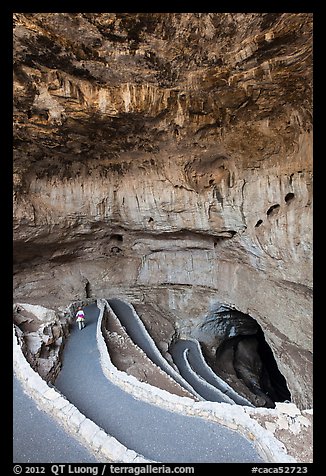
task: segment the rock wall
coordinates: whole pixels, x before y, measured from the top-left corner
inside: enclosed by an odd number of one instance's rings
[[[13,315],[15,328],[19,343],[26,359],[34,370],[47,382],[54,382],[61,368],[61,354],[63,347],[65,338],[69,333],[67,320],[61,315],[57,314],[54,310],[48,309],[39,305],[23,304],[19,303],[14,305]]]
[[[115,290],[150,300],[156,298],[163,308],[178,315],[176,324],[185,334],[203,321],[217,303],[224,303],[255,318],[262,328],[289,386],[294,402],[305,409],[312,403],[312,124],[311,116],[312,51],[312,16],[308,14],[199,14],[110,13],[102,14],[31,13],[14,15],[14,300],[55,308],[80,299],[109,296]]]

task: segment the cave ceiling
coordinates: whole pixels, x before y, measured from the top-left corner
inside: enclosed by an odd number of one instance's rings
[[[34,174],[61,175],[74,173],[73,163],[78,161],[79,167],[105,167],[110,163],[141,159],[149,155],[160,162],[160,152],[190,151],[202,155],[200,148],[219,145],[224,152],[245,161],[256,161],[280,148],[286,150],[297,134],[298,127],[311,128],[312,20],[311,14],[271,13],[262,14],[198,13],[181,14],[171,13],[20,13],[14,15],[14,116],[15,184],[20,187],[30,172]],[[239,131],[245,124],[251,137],[246,142],[239,140]],[[266,136],[273,139],[273,151],[267,144]],[[262,126],[267,120],[269,132],[262,132]]]

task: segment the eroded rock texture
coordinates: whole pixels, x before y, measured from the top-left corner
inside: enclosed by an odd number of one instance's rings
[[[14,15],[14,176],[15,300],[54,308],[81,299],[121,293],[142,301],[154,302],[177,316],[176,327],[185,334],[198,333],[201,325],[221,303],[251,316],[260,324],[290,389],[293,401],[303,408],[312,403],[312,268],[311,264],[312,226],[312,128],[311,105],[312,61],[312,18],[311,14],[129,13],[32,13]]]
[[[38,305],[32,305],[28,304],[20,305],[15,304],[13,311],[13,316],[15,328],[15,332],[27,360],[35,371],[37,371],[46,381],[53,382],[59,373],[61,366],[61,354],[64,343],[64,339],[69,333],[68,324],[61,312],[61,316],[54,311]]]

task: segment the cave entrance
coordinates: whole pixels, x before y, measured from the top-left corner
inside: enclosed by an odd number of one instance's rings
[[[261,328],[259,328],[256,337],[258,341],[258,351],[264,367],[268,373],[268,377],[270,382],[264,380],[264,375],[262,379],[262,384],[263,390],[267,391],[270,395],[274,402],[283,401],[291,401],[291,395],[287,385],[285,377],[282,374],[279,369],[272,351],[265,339],[264,334]]]
[[[218,344],[214,353],[207,356],[213,370],[227,382],[240,394],[248,399],[257,407],[275,408],[275,402],[291,401],[291,395],[284,377],[279,369],[272,350],[266,340],[262,329],[254,318],[235,310],[227,309],[223,305],[222,310],[215,312],[209,319],[210,329],[214,331]],[[203,344],[203,348],[207,350],[207,345]]]

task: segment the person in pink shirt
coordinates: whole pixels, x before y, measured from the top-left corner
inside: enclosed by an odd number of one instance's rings
[[[76,322],[78,323],[79,329],[80,330],[82,330],[85,326],[85,314],[83,310],[82,311],[82,307],[78,307],[78,308],[75,318],[76,316]]]

